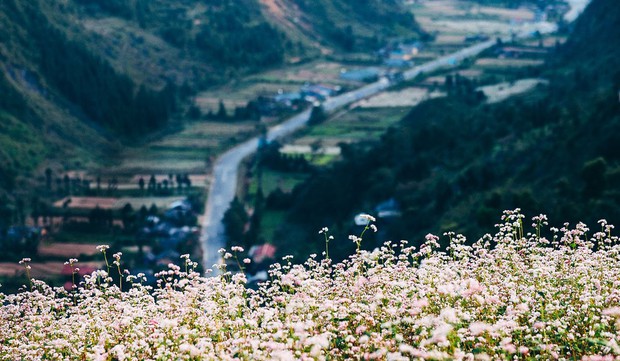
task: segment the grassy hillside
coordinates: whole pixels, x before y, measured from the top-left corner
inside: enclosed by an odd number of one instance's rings
[[[412,14],[404,9],[399,1],[392,0],[386,1],[378,0],[334,1],[320,0],[316,1],[302,0],[289,0],[287,6],[299,9],[302,13],[297,23],[309,33],[319,37],[320,41],[330,44],[335,44],[340,50],[349,51],[381,47],[387,39],[396,37],[405,38],[413,38],[425,35],[416,23]]]
[[[612,0],[594,0],[577,24],[569,41],[550,59],[540,75],[549,79],[551,84],[532,93],[492,105],[477,102],[464,90],[453,90],[447,98],[427,101],[414,109],[376,145],[363,144],[344,149],[344,160],[328,171],[317,175],[293,193],[295,200],[289,218],[291,223],[282,229],[280,243],[286,248],[289,233],[295,237],[326,226],[343,236],[350,232],[354,213],[362,211],[373,213],[375,205],[393,197],[401,207],[402,217],[381,226],[387,232],[380,236],[395,239],[421,240],[431,230],[456,231],[471,236],[493,231],[495,215],[503,209],[523,208],[530,214],[545,212],[553,222],[582,220],[591,225],[604,216],[612,223],[620,224],[620,153],[617,146],[620,142],[620,104],[618,100],[620,73],[609,77],[609,69],[619,69],[620,52],[616,46],[620,9]],[[320,242],[306,236],[308,243],[300,242],[299,252],[320,252]],[[341,256],[352,251],[353,244],[343,244]]]

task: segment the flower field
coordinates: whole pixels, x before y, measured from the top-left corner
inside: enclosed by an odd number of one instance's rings
[[[583,224],[547,229],[545,216],[534,217],[531,227],[518,211],[506,211],[494,237],[488,234],[470,246],[463,237],[449,233],[444,235],[450,244],[447,250],[439,250],[439,237],[428,235],[419,250],[405,242],[389,243],[372,252],[361,250],[342,263],[334,264],[325,257],[312,257],[303,264],[294,264],[288,256],[270,271],[271,280],[254,290],[246,287],[242,262],[237,262],[238,268],[212,277],[202,277],[193,271],[195,264],[185,256],[182,267],[173,265],[159,276],[158,286],[151,288],[140,284],[142,275],[126,275],[120,264],[120,254],[114,254],[115,262],[104,271],[95,272],[71,292],[52,288],[34,279],[26,291],[15,295],[0,294],[0,359],[5,360],[290,360],[359,359],[506,360],[555,359],[611,360],[620,356],[620,248],[617,237],[611,235],[613,227],[601,221],[599,231],[591,231]],[[243,249],[236,247],[223,256],[232,260],[243,256]],[[122,282],[112,280],[108,274],[124,274]],[[351,238],[354,242],[364,244],[362,236]],[[70,267],[79,267],[79,262],[70,259]],[[325,233],[326,247],[331,238]]]

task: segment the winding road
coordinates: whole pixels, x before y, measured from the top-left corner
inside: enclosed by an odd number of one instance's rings
[[[224,214],[234,198],[237,185],[239,166],[242,160],[256,151],[258,146],[259,138],[255,137],[229,150],[217,158],[214,165],[205,210],[200,240],[203,256],[202,264],[205,270],[222,261],[218,250],[226,246],[224,227],[222,222]],[[473,45],[458,51],[412,68],[403,73],[403,80],[410,80],[423,73],[432,71],[445,67],[454,66],[464,59],[475,56],[494,45],[497,41],[493,39]],[[383,77],[377,81],[360,88],[326,100],[322,105],[324,111],[330,112],[362,99],[376,94],[398,83]],[[311,108],[269,129],[267,135],[269,141],[288,135],[305,125],[310,118]],[[533,24],[528,28],[524,29],[516,36],[520,38],[531,36],[536,31],[543,33],[554,32],[557,28],[554,24],[542,22]],[[510,37],[502,37],[502,41],[509,41]]]

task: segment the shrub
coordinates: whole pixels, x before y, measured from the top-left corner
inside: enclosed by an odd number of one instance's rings
[[[203,277],[193,271],[194,264],[187,257],[184,270],[174,264],[160,274],[156,287],[143,286],[135,276],[127,276],[123,287],[131,286],[123,293],[105,271],[97,271],[71,292],[53,288],[34,280],[29,291],[14,295],[1,295],[0,322],[0,359],[143,360],[264,359],[463,359],[602,359],[602,355],[619,356],[620,300],[620,248],[617,237],[611,235],[612,226],[601,220],[601,231],[588,238],[585,224],[546,231],[546,217],[534,216],[532,232],[526,234],[523,216],[516,211],[506,211],[495,236],[486,235],[470,246],[463,237],[448,232],[449,248],[439,251],[439,237],[429,234],[419,250],[405,242],[389,243],[372,252],[359,250],[342,263],[333,264],[330,259],[313,256],[303,264],[293,264],[289,256],[269,270],[271,280],[254,290],[246,287],[246,275],[219,266],[219,275]],[[223,258],[231,260],[245,252],[239,247],[234,247]],[[363,236],[350,238],[359,244]]]

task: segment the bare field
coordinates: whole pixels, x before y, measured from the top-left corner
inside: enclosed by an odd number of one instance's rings
[[[532,79],[523,79],[510,83],[506,82],[477,88],[477,90],[481,90],[487,98],[487,103],[493,103],[500,102],[514,95],[521,94],[530,91],[540,84],[548,84],[548,80],[531,78]]]
[[[119,199],[116,203],[115,208],[119,209],[123,207],[127,204],[130,204],[134,210],[140,209],[143,205],[148,208],[153,204],[159,209],[165,209],[174,202],[179,201],[185,199],[185,196],[173,196],[163,197],[160,196],[156,197],[124,197]]]
[[[508,34],[514,29],[508,22],[496,20],[432,20],[428,19],[420,19],[420,22],[424,29],[431,31],[440,31],[451,35],[460,34],[466,35],[469,34],[487,34],[491,35]]]
[[[452,0],[428,0],[419,2],[420,7],[416,9],[415,13],[416,17],[423,16],[428,16],[433,15],[446,17],[463,16],[467,14],[467,10],[459,5],[456,1]]]
[[[166,197],[158,196],[156,197],[82,197],[66,197],[54,203],[54,206],[58,208],[62,208],[63,204],[70,199],[71,201],[67,206],[67,208],[78,209],[93,209],[97,207],[104,209],[119,210],[127,204],[130,204],[134,210],[139,209],[143,206],[147,207],[147,208],[154,204],[159,208],[165,208],[173,202],[185,199],[185,196],[168,196]]]
[[[470,13],[474,15],[478,13],[500,17],[508,20],[525,21],[533,21],[535,17],[534,13],[530,9],[522,7],[516,9],[512,9],[493,7],[482,6],[480,7],[472,6]]]
[[[398,91],[390,91],[384,92],[365,100],[360,101],[358,105],[363,108],[403,107],[412,107],[417,105],[424,100],[438,97],[445,96],[445,93],[439,92],[435,92],[429,93],[428,89],[411,87]]]
[[[437,43],[449,43],[455,41],[459,41],[458,37],[467,35],[480,34],[494,35],[507,34],[511,32],[520,30],[521,24],[535,19],[535,15],[531,9],[524,7],[513,9],[498,7],[483,6],[476,3],[453,0],[428,0],[419,2],[412,8],[417,20],[426,31],[439,33]]]
[[[140,172],[189,173],[193,173],[202,171],[206,172],[206,160],[183,160],[174,158],[168,159],[158,159],[134,158],[123,162],[122,166],[118,167],[116,171],[127,173]]]
[[[465,41],[465,36],[463,35],[445,34],[441,34],[436,36],[435,40],[435,44],[439,45],[448,44],[461,44]]]
[[[154,175],[156,182],[162,182],[165,180],[170,180],[168,174],[137,174],[130,180],[130,184],[134,184],[138,185],[140,177],[144,180],[147,184],[151,176]],[[206,174],[192,174],[188,176],[193,186],[194,185],[201,185],[206,184],[208,177]],[[173,182],[176,182],[176,179],[173,174]]]
[[[100,253],[93,244],[71,243],[53,243],[51,244],[40,245],[38,251],[39,255],[43,256],[62,257],[67,259],[72,258],[77,258],[82,255],[91,256]]]
[[[252,76],[250,79],[257,81],[274,81],[290,83],[302,84],[305,82],[314,82],[343,83],[343,81],[339,78],[341,70],[344,66],[340,63],[325,61],[317,61],[309,63],[282,69],[279,69],[263,73]]]
[[[90,209],[98,207],[102,209],[113,209],[115,205],[119,198],[105,197],[76,197],[70,196],[57,201],[53,205],[58,208],[64,208],[63,206],[67,201],[67,208],[84,209]]]
[[[282,153],[289,154],[317,154],[336,155],[340,155],[341,151],[341,148],[337,146],[323,146],[314,151],[312,145],[305,145],[297,144],[295,145],[284,145],[281,150]]]
[[[30,264],[31,268],[30,272],[30,276],[37,279],[43,279],[48,278],[51,276],[60,276],[64,267],[64,262],[34,262]],[[24,279],[24,284],[28,283],[26,276],[25,270],[23,265],[20,265],[16,262],[0,262],[0,276],[16,276],[23,275]],[[79,263],[79,266],[84,267],[89,266],[97,269],[101,269],[103,265],[102,263],[88,262],[86,263]]]
[[[534,15],[530,9],[523,7],[512,9],[497,7],[484,6],[470,2],[451,0],[428,0],[420,2],[420,8],[416,9],[415,14],[428,17],[431,16],[445,18],[482,17],[480,15],[497,18],[503,20],[514,20],[529,21],[534,19]]]
[[[533,59],[525,59],[503,58],[505,59],[497,58],[483,58],[476,60],[474,66],[481,68],[511,68],[531,66],[538,66],[543,64],[545,60]]]

